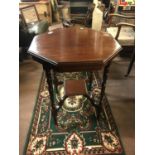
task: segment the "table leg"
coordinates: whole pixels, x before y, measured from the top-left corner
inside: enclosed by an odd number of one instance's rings
[[[89,83],[88,88],[89,93],[90,92],[92,88],[93,76],[93,72],[91,71],[92,72],[88,72]]]
[[[132,55],[129,66],[128,65],[128,69],[127,72],[125,76],[127,77],[130,73],[132,67],[135,60],[135,50],[134,53]]]
[[[58,95],[58,80],[56,76],[56,72],[54,70],[53,73],[54,80],[55,90]]]
[[[102,80],[101,89],[100,99],[98,108],[97,117],[98,119],[100,114],[100,113],[102,109],[102,100],[105,94],[106,83],[107,81],[109,70],[109,69],[111,62],[110,62],[106,64],[104,68]]]
[[[43,68],[45,72],[47,80],[49,94],[50,96],[52,114],[55,124],[57,125],[56,116],[57,118],[57,113],[54,103],[54,99],[53,92],[54,94],[53,89],[53,82],[51,73],[51,69],[49,67],[45,66],[43,66]]]

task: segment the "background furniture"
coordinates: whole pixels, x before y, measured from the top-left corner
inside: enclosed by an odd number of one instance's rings
[[[45,32],[48,30],[48,22],[45,20],[40,20],[37,10],[35,6],[36,5],[31,5],[24,7],[20,8],[21,16],[21,18],[23,22],[27,28],[29,32],[29,33],[33,33],[38,34]]]
[[[68,26],[74,24],[79,24],[83,25],[87,27],[91,27],[92,21],[92,14],[95,7],[95,5],[93,3],[80,1],[78,2],[69,1],[69,2],[60,1],[57,7],[59,12],[59,17],[62,21],[65,26],[65,24],[67,25],[68,23]],[[81,7],[79,6],[83,6],[84,2],[85,3],[84,7],[85,12],[82,14],[81,15],[80,11],[78,12],[77,10],[80,10]],[[75,15],[73,10],[72,12],[72,8],[74,10],[75,8],[76,12]],[[60,21],[59,19],[58,21]]]
[[[56,19],[55,18],[56,22],[60,23],[58,22],[62,22],[65,27],[68,27],[72,26],[71,22],[70,9],[70,3],[66,2],[61,2],[63,3],[59,2],[59,3],[55,0],[56,1],[55,12],[54,14]]]
[[[87,11],[84,15],[83,13],[83,16],[75,15],[71,14],[71,22],[77,24],[84,25],[86,27],[91,27],[92,26],[93,14],[95,8],[95,4],[93,3],[89,3],[87,7]]]
[[[133,52],[133,53],[131,57],[131,58],[127,71],[125,75],[126,77],[130,74],[133,64],[135,61],[135,48]]]
[[[85,18],[86,15],[88,10],[88,6],[94,1],[90,0],[70,0],[70,10],[72,20],[73,18],[77,20],[83,20],[81,19]]]
[[[21,19],[19,19],[19,61],[22,62],[27,56],[27,50],[30,45],[30,44],[32,40],[35,35],[35,33],[29,33],[28,29],[25,29],[25,25],[24,27],[22,20],[21,22]]]
[[[109,23],[107,29],[106,29],[108,33],[109,33],[121,44],[123,48],[123,52],[130,52],[131,59],[126,76],[129,74],[135,58],[135,27],[134,23],[135,21],[135,17],[133,16],[128,16],[117,14],[109,14]]]
[[[27,50],[30,45],[31,42],[33,38],[36,34],[40,34],[45,32],[48,31],[48,21],[46,20],[40,20],[40,18],[36,8],[35,5],[27,5],[29,6],[22,7],[20,8],[19,23],[19,60],[22,61],[27,57]]]
[[[46,0],[48,1],[46,1],[40,0],[42,1],[34,2],[21,2],[19,3],[19,7],[22,8],[26,6],[33,5],[35,5],[39,16],[40,20],[46,20],[49,24],[49,26],[52,22],[52,13],[50,1]]]
[[[108,33],[112,34],[113,37],[117,39],[122,46],[133,46],[134,44],[134,31],[133,27],[134,29],[135,16],[128,16],[117,14],[109,14],[109,22],[106,29]]]

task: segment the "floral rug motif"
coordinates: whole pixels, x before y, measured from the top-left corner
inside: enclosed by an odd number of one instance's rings
[[[123,148],[115,122],[106,96],[103,99],[104,107],[100,115],[99,120],[97,120],[96,115],[96,111],[89,101],[84,96],[80,95],[67,98],[58,113],[57,119],[58,125],[56,126],[54,125],[54,121],[51,115],[51,110],[47,82],[44,74],[43,74],[35,107],[29,134],[25,152],[26,155],[82,155],[86,154],[93,155],[97,154],[108,155],[125,155]],[[84,73],[79,73],[75,72],[73,73],[57,73],[56,75],[59,81],[63,81],[67,79],[75,79],[88,78],[88,74]],[[100,90],[100,81],[95,77],[98,77],[93,72],[93,80],[91,94],[94,98],[95,102],[98,102],[99,98]],[[64,94],[64,88],[63,83],[58,86],[58,93],[55,93],[54,97],[55,101],[55,104],[57,104]]]

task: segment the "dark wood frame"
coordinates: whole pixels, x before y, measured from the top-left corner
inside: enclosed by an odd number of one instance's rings
[[[110,27],[112,18],[115,17],[123,18],[128,19],[135,19],[135,16],[128,16],[120,14],[114,13],[110,14],[108,16],[108,23],[107,27]],[[130,23],[125,23],[128,24]],[[117,24],[116,25],[117,27]]]

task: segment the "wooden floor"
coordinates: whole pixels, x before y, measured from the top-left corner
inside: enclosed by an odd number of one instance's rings
[[[135,78],[134,73],[134,68],[133,66],[132,71],[129,77],[123,77],[126,72],[129,62],[128,60],[117,57],[113,62],[110,69],[109,77],[107,82],[106,93],[110,104],[112,109],[113,114],[119,130],[122,141],[123,144],[125,149],[126,155],[134,155],[135,153],[135,106],[134,102],[135,94],[134,89],[134,82]],[[20,109],[19,114],[20,128],[19,126],[20,133],[19,140],[20,144],[19,149],[20,155],[22,155],[31,119],[37,93],[41,77],[42,71],[42,66],[30,59],[27,59],[20,63],[20,70],[19,74],[20,78],[19,85],[20,83]]]
[[[19,111],[19,125],[20,123],[19,130],[19,134],[20,132],[19,139],[19,149],[20,155],[22,155],[22,153],[26,139],[30,123],[35,102],[35,99],[37,95],[37,91],[39,86],[39,82],[41,78],[42,69],[40,65],[31,60],[24,60],[21,64],[20,62],[19,81],[20,88],[19,86],[20,93],[19,91],[20,97],[19,102],[20,100]]]

